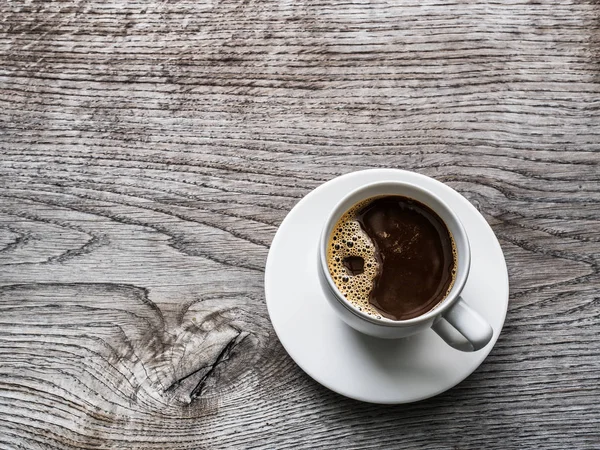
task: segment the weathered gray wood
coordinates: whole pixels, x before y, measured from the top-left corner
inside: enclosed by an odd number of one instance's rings
[[[9,449],[376,448],[505,449],[510,448],[593,449],[600,443],[600,277],[600,7],[597,2],[373,1],[73,1],[33,1],[0,1],[0,447]],[[271,239],[287,211],[312,188],[340,174],[369,167],[402,167],[436,177],[460,191],[482,211],[501,240],[511,276],[511,301],[505,329],[489,358],[469,379],[447,393],[416,404],[392,407],[363,404],[334,395],[301,372],[281,347],[269,323],[263,295],[263,268]]]

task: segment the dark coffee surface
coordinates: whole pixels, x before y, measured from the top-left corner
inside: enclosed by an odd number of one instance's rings
[[[364,258],[357,256],[348,256],[342,260],[343,265],[347,270],[349,274],[355,276],[364,273]]]
[[[446,295],[453,283],[455,266],[454,245],[448,229],[439,216],[425,205],[412,199],[400,196],[386,196],[377,198],[358,211],[356,218],[375,246],[375,255],[379,264],[378,272],[374,279],[369,301],[385,317],[396,320],[406,320],[423,314],[437,305]]]

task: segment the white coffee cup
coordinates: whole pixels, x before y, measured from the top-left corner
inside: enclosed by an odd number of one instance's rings
[[[326,298],[340,318],[350,326],[358,331],[372,336],[389,339],[402,338],[431,328],[450,346],[463,351],[476,351],[486,346],[492,337],[493,331],[488,322],[469,306],[460,296],[468,278],[471,258],[469,240],[463,225],[446,203],[438,196],[414,183],[387,181],[366,184],[345,196],[334,208],[327,219],[320,238],[319,249],[319,278]],[[455,241],[457,253],[457,268],[455,282],[449,293],[437,306],[418,317],[406,320],[394,320],[383,317],[378,319],[358,309],[343,296],[334,282],[328,268],[327,259],[327,247],[332,230],[343,214],[356,204],[366,199],[385,195],[399,195],[414,199],[428,206],[443,220]]]

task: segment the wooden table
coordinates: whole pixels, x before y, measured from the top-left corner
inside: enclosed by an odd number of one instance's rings
[[[600,441],[600,5],[595,1],[330,1],[181,0],[9,1],[0,4],[0,449],[364,449],[597,449]],[[507,321],[497,345],[482,366],[463,383],[436,398],[409,405],[386,407],[348,400],[320,386],[301,371],[282,348],[269,321],[263,291],[264,262],[277,227],[297,201],[321,183],[347,172],[376,167],[404,168],[435,177],[461,192],[483,213],[499,238],[509,267],[511,290]]]

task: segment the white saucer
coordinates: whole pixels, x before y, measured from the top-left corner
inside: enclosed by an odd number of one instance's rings
[[[283,346],[296,363],[312,378],[326,387],[345,396],[367,402],[390,404],[413,402],[437,395],[451,388],[466,378],[480,365],[496,343],[504,322],[508,305],[508,274],[502,250],[492,230],[480,213],[463,196],[444,184],[415,173],[391,169],[377,169],[351,173],[334,179],[318,187],[301,200],[286,217],[273,240],[266,264],[265,281],[266,302],[273,326]],[[317,275],[317,247],[320,234],[328,213],[344,195],[365,183],[384,180],[416,181],[445,200],[459,216],[465,227],[470,240],[472,255],[471,271],[462,297],[492,325],[494,332],[491,342],[479,352],[465,353],[447,346],[431,329],[401,340],[381,340],[358,333],[341,321],[327,302],[321,290]]]

